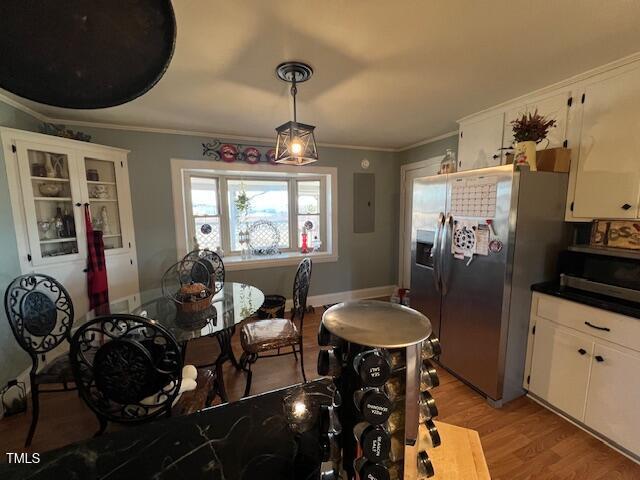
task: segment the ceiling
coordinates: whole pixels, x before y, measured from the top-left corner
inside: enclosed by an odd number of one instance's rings
[[[272,138],[276,126],[290,119],[289,87],[275,78],[274,67],[284,60],[303,60],[315,67],[315,77],[298,88],[298,120],[316,125],[318,143],[397,149],[455,130],[457,119],[640,50],[640,2],[631,0],[494,0],[481,2],[472,0],[269,0],[174,0],[178,29],[175,55],[165,76],[149,93],[125,105],[101,110],[70,110],[51,107],[12,97],[30,108],[55,119],[246,136]]]

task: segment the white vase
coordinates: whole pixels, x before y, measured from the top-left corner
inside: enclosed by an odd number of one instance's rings
[[[48,153],[44,153],[45,161],[45,166],[46,174],[48,178],[55,178],[56,176],[56,172],[52,162],[52,154]]]
[[[529,165],[530,171],[537,171],[536,164],[536,142],[532,141],[525,141],[523,142],[516,142],[514,147],[515,151],[515,155],[514,162],[517,165],[522,165],[526,164]]]

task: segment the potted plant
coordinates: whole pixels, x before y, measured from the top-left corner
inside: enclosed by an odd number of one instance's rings
[[[519,118],[511,122],[515,143],[514,147],[515,151],[515,161],[516,165],[528,164],[531,171],[536,171],[536,145],[546,138],[550,129],[556,126],[556,121],[540,115],[537,109],[532,113],[525,113]]]

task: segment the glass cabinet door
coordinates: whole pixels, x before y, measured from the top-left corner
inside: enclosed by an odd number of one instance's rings
[[[79,259],[86,248],[81,236],[84,230],[79,187],[76,180],[76,161],[72,151],[55,146],[22,142],[16,143],[25,212],[25,218],[30,247],[31,260],[34,265],[59,261]]]
[[[115,160],[94,158],[95,157],[83,156],[83,178],[86,183],[88,201],[94,230],[101,230],[103,234],[104,245],[106,251],[124,248],[125,240],[123,236],[121,202],[120,193],[118,189],[118,170],[121,166],[116,164]]]

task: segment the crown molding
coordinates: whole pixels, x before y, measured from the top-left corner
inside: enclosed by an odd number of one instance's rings
[[[202,137],[241,141],[254,142],[269,145],[273,144],[273,139],[269,138],[226,134],[216,132],[196,131],[159,128],[83,121],[50,117],[31,108],[7,96],[0,92],[0,101],[5,103],[43,122],[86,127],[140,132]],[[559,89],[585,81],[594,76],[640,61],[640,51],[633,54],[573,76],[561,81],[506,101],[458,119],[458,123],[487,114],[496,110],[509,107],[531,98],[545,95]],[[420,141],[403,147],[381,147],[328,143],[317,143],[321,147],[399,153],[456,135],[458,131],[453,131]]]
[[[424,140],[418,142],[404,147],[402,147],[396,150],[398,152],[402,152],[424,145],[436,142],[453,136],[457,136],[459,130],[454,130],[456,131],[451,131],[441,135]]]
[[[632,54],[567,78],[558,82],[549,85],[508,100],[460,118],[457,122],[459,123],[499,110],[520,104],[525,101],[535,97],[540,97],[554,92],[560,89],[564,88],[584,82],[595,76],[603,74],[611,71],[640,61],[640,51]]]
[[[30,108],[23,104],[7,96],[0,92],[0,101],[9,105],[24,113],[28,114],[41,121],[46,122],[50,122],[47,116]]]
[[[201,137],[208,138],[220,138],[226,140],[230,140],[261,143],[267,145],[273,144],[273,138],[257,137],[242,135],[236,135],[223,133],[192,130],[185,130],[151,127],[94,122],[60,118],[52,117],[32,109],[0,92],[0,101],[9,105],[45,123],[62,124],[66,126],[75,126],[139,132]],[[382,147],[318,142],[318,146],[322,147],[372,151],[389,152],[393,153],[401,151],[400,148]]]

